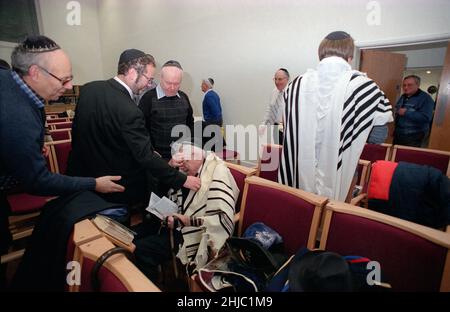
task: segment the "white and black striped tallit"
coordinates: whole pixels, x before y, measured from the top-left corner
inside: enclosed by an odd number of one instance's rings
[[[298,77],[292,81],[284,95],[286,104],[284,114],[286,122],[283,149],[279,172],[279,181],[284,184],[342,201],[346,198],[360,155],[371,129],[375,125],[383,125],[392,120],[392,108],[384,94],[373,81],[361,72],[351,70],[350,65],[342,59],[337,57],[330,57],[322,60],[319,64],[317,70],[310,70],[302,76]]]
[[[239,190],[232,175],[224,162],[213,153],[209,152],[201,169],[199,175],[201,182],[201,188],[196,192],[190,191],[183,205],[182,200],[181,190],[175,193],[172,198],[176,198],[181,212],[183,214],[197,220],[193,226],[184,226],[181,231],[183,235],[184,242],[177,255],[183,264],[194,263],[197,269],[203,266],[208,262],[208,246],[213,252],[217,252],[224,244],[227,238],[233,234],[234,226],[235,205],[239,194]],[[199,220],[203,222],[196,222]]]

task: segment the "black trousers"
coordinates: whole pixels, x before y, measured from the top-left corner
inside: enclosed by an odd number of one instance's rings
[[[409,146],[416,147],[421,147],[422,144],[425,137],[425,133],[422,132],[410,134],[403,134],[396,132],[394,136],[394,140],[393,144]]]
[[[7,252],[12,240],[12,238],[11,234],[9,230],[9,224],[8,217],[10,214],[10,207],[8,201],[7,203],[6,195],[2,192],[0,192],[0,254],[2,255],[6,253],[8,253]]]
[[[150,214],[144,218],[144,221],[133,228],[137,235],[134,240],[136,247],[135,251],[136,265],[151,281],[156,281],[158,276],[158,266],[163,263],[172,259],[172,250],[170,240],[170,230],[165,227],[161,227],[161,222],[158,218],[151,214]],[[183,241],[181,233],[174,229],[174,253],[178,253],[178,247]]]

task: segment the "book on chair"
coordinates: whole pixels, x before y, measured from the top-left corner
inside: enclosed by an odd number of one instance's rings
[[[115,240],[124,245],[128,246],[132,245],[132,242],[136,233],[131,230],[125,226],[112,219],[102,215],[97,214],[91,221],[102,231],[110,237]]]

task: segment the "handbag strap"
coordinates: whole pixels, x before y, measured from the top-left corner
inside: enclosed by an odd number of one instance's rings
[[[100,288],[99,272],[105,261],[112,256],[116,254],[124,254],[130,261],[134,263],[134,254],[130,251],[129,250],[122,247],[114,247],[116,248],[112,248],[105,252],[97,259],[91,272],[91,286],[93,290],[93,291],[97,292],[101,289]]]

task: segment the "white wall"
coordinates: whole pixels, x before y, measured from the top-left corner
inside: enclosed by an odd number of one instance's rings
[[[11,54],[15,45],[14,43],[0,41],[0,59],[2,59],[6,61],[11,65]]]
[[[424,37],[450,32],[450,0],[410,0],[407,5],[402,1],[379,0],[381,11],[381,24],[377,26],[368,26],[367,17],[370,12],[365,8],[369,1],[335,1],[263,0],[159,0],[145,1],[99,0],[99,21],[103,63],[106,76],[112,76],[115,72],[118,55],[125,49],[133,47],[142,49],[155,56],[159,65],[169,59],[176,59],[180,61],[186,73],[182,88],[190,96],[196,114],[201,114],[201,100],[200,79],[209,75],[216,80],[216,89],[222,98],[225,123],[244,124],[258,123],[262,119],[273,85],[272,79],[274,70],[282,66],[288,68],[294,76],[317,64],[317,48],[322,38],[332,30],[346,30],[358,41],[399,40],[415,36]]]
[[[65,7],[69,1],[53,0],[39,0],[42,20],[42,26],[41,33],[55,40],[71,57],[75,84],[81,84],[93,80],[104,79],[103,62],[101,56],[101,50],[99,32],[97,0],[79,0],[81,11],[81,24],[70,26],[67,22],[67,15],[73,10],[69,10]]]
[[[406,54],[407,58],[406,68],[410,68],[425,67],[423,68],[432,67],[443,67],[445,58],[447,47],[442,48],[426,49],[413,50],[399,51],[394,52],[399,53]]]

